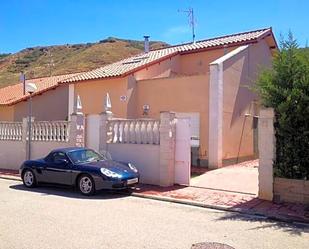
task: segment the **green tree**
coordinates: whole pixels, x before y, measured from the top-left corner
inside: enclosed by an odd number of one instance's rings
[[[280,43],[280,49],[274,57],[272,69],[262,72],[258,81],[257,86],[258,91],[261,98],[262,106],[274,108],[276,115],[275,127],[276,137],[276,158],[274,165],[275,175],[288,178],[299,179],[309,179],[309,59],[308,55],[298,48],[298,44],[290,31],[287,40],[282,39]]]

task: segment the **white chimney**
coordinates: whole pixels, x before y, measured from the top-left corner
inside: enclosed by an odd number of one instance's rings
[[[147,53],[148,53],[150,49],[149,46],[149,37],[151,36],[144,36],[144,52]]]

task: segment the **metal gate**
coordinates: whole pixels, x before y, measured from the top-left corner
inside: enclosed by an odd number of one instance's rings
[[[176,121],[176,137],[175,160],[175,182],[176,184],[185,185],[190,185],[191,165],[191,137],[190,122],[190,118],[177,118]]]

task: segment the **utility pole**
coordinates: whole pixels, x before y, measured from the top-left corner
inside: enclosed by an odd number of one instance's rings
[[[27,86],[25,86],[26,78],[25,73],[22,71],[21,70],[20,77],[20,81],[23,85],[23,95],[27,94],[26,93],[25,87]]]
[[[49,76],[52,76],[52,66],[53,68],[55,64],[54,63],[53,57],[51,51],[49,50],[47,51],[48,57],[48,62],[47,64],[49,68]]]
[[[178,12],[182,12],[187,14],[189,25],[191,27],[192,31],[192,42],[195,43],[195,25],[194,12],[193,8],[189,7],[191,8],[189,8],[185,10],[178,10]]]

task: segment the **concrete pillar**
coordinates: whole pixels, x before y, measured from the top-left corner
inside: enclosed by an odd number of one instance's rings
[[[25,144],[27,140],[28,124],[28,118],[23,118],[22,121],[22,140]]]
[[[32,148],[31,150],[31,145],[33,142],[33,141],[29,141],[29,138],[27,139],[29,131],[29,117],[27,118],[23,118],[22,121],[22,140],[25,144],[25,151],[26,159],[31,159],[31,154]],[[34,123],[35,119],[35,117],[31,117],[31,125]],[[31,131],[32,134],[31,134],[33,137],[33,126],[32,125]],[[30,146],[29,147],[29,142],[30,142]],[[30,151],[29,153],[29,149],[30,147]]]
[[[28,118],[23,118],[22,121],[22,135],[23,151],[21,153],[23,154],[24,160],[27,160],[29,154],[28,153],[28,143],[27,139],[28,125]]]
[[[85,118],[83,113],[78,112],[76,113],[71,114],[70,121],[70,129],[69,142],[70,142],[72,146],[80,147],[84,147],[85,145]]]
[[[172,186],[174,183],[175,160],[175,122],[174,124],[175,117],[175,113],[167,112],[161,112],[160,115],[160,168],[159,172],[160,186],[165,186],[163,187]]]
[[[74,103],[75,91],[75,85],[73,84],[69,84],[68,89],[68,119],[70,122],[71,114],[75,112],[74,107],[74,105],[75,101]]]
[[[275,159],[275,142],[274,119],[274,110],[271,108],[261,110],[258,123],[258,137],[259,159],[259,166],[258,170],[259,172],[258,181],[259,189],[258,196],[260,199],[272,201],[273,199],[273,162]]]
[[[218,63],[210,63],[210,73],[209,96],[209,132],[208,155],[208,165],[210,169],[214,169],[222,167],[222,132],[223,126],[222,128],[223,120],[223,63],[222,62]]]
[[[107,129],[108,121],[112,116],[112,112],[107,111],[100,113],[99,136],[99,152],[101,153],[108,150],[107,145]]]

